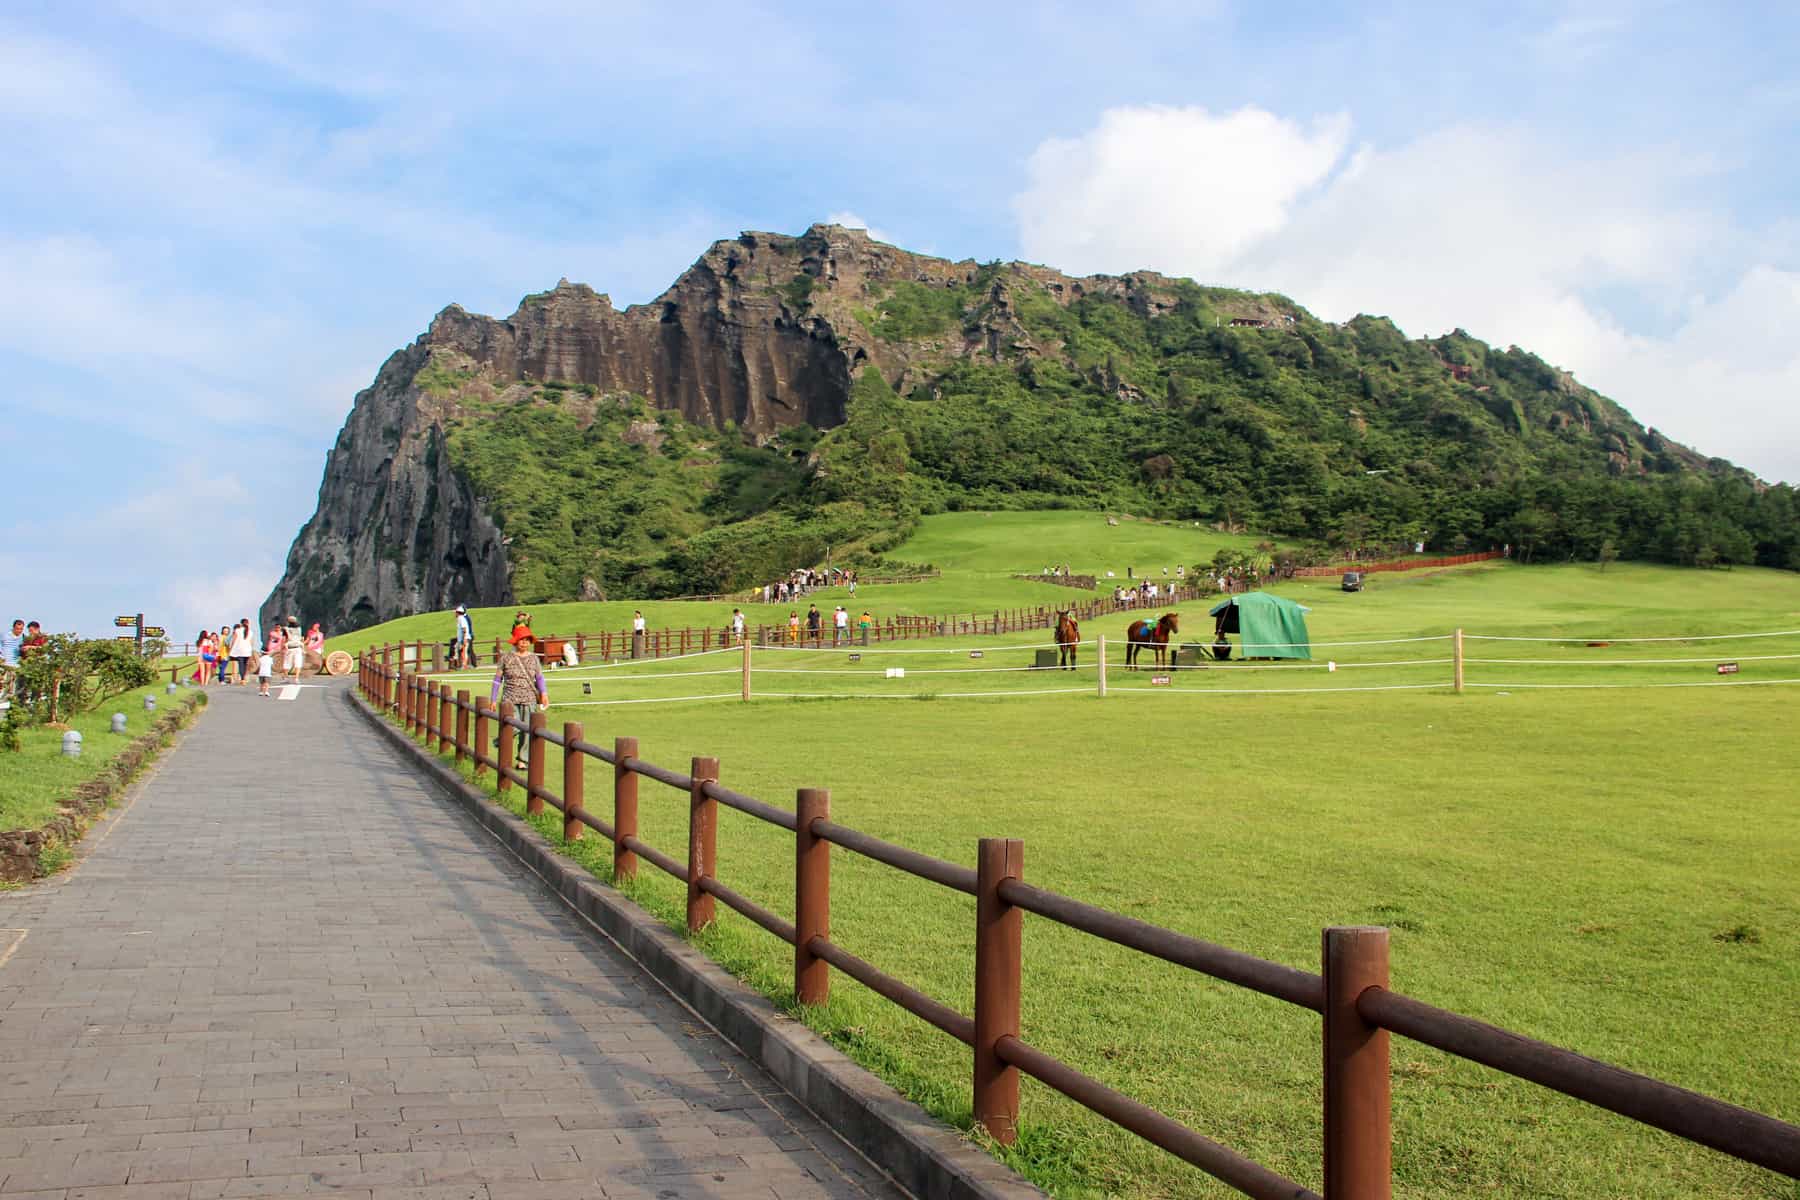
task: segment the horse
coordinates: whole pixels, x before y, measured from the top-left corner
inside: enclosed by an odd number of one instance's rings
[[[1127,645],[1126,661],[1127,669],[1135,670],[1137,656],[1143,647],[1148,646],[1152,649],[1156,667],[1160,670],[1165,664],[1165,656],[1171,635],[1179,632],[1179,615],[1170,611],[1154,622],[1146,618],[1134,621],[1128,625],[1126,637]]]
[[[1059,669],[1076,670],[1077,649],[1081,637],[1079,626],[1071,611],[1062,611],[1057,614],[1055,637],[1059,652]]]

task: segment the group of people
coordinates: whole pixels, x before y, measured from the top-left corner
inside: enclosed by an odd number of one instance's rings
[[[847,609],[839,604],[832,613],[832,645],[837,646],[850,640],[851,617]],[[814,603],[809,608],[804,619],[806,640],[816,643],[822,642],[824,617]],[[788,621],[788,641],[797,644],[801,641],[802,619],[797,610],[790,610]],[[874,622],[873,616],[866,608],[856,622],[858,629],[865,639]]]
[[[786,603],[803,596],[810,595],[816,588],[841,586],[847,588],[851,597],[855,596],[858,583],[857,573],[854,569],[831,567],[797,568],[785,578],[762,586],[759,590],[762,603]]]
[[[0,633],[0,664],[10,669],[17,669],[24,660],[48,643],[49,638],[38,621],[27,622],[22,619],[14,619],[7,630]]]
[[[306,666],[308,654],[322,656],[325,637],[319,623],[314,623],[303,634],[297,617],[289,615],[284,623],[270,630],[266,639],[260,645],[247,616],[234,625],[222,626],[216,633],[203,628],[195,638],[197,665],[191,680],[201,686],[231,684],[230,667],[235,664],[237,671],[236,686],[247,685],[251,661],[255,660],[260,696],[268,696],[271,679],[278,668],[282,671],[284,682],[298,683]]]
[[[1159,585],[1154,581],[1147,579],[1133,587],[1115,586],[1113,593],[1114,602],[1121,608],[1129,609],[1139,607],[1156,607],[1160,597],[1173,596],[1175,588],[1173,584]]]

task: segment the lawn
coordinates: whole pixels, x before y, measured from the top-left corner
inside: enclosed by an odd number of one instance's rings
[[[1317,648],[1348,669],[1277,671],[1247,664],[1179,674],[1170,688],[1093,697],[1091,671],[1064,675],[1082,694],[873,703],[850,699],[601,707],[598,701],[737,689],[730,656],[648,667],[672,677],[628,686],[625,668],[555,676],[551,721],[582,720],[589,741],[638,736],[643,758],[685,771],[691,755],[719,756],[725,784],[784,805],[798,786],[830,786],[835,820],[967,864],[981,835],[1023,836],[1027,879],[1089,902],[1314,971],[1321,926],[1375,922],[1392,929],[1394,986],[1419,998],[1794,1121],[1800,1114],[1800,818],[1792,686],[1654,688],[1641,684],[1718,684],[1713,659],[1742,657],[1739,682],[1800,676],[1790,660],[1747,656],[1800,653],[1800,638],[1623,645],[1618,638],[1800,629],[1800,576],[1771,572],[1501,565],[1378,577],[1358,596],[1312,580],[1282,589],[1307,604],[1314,643],[1444,635],[1451,629],[1567,639],[1557,643],[1470,642],[1470,657],[1547,661],[1469,666],[1470,692],[1450,694],[1447,667],[1353,665],[1447,655],[1447,642]],[[1027,918],[1025,1039],[1314,1188],[1318,1188],[1318,1018]],[[1399,1039],[1394,1045],[1397,1196],[1795,1197],[1792,1182]],[[834,858],[833,939],[967,1013],[971,1006],[972,908],[963,898],[838,850]],[[1028,1081],[1017,1165],[1060,1195],[1213,1196],[1224,1188]],[[830,1007],[806,1019],[948,1121],[967,1122],[967,1051],[839,975]],[[923,667],[1021,665],[1026,652],[988,649],[977,665],[961,650],[910,657],[906,681],[844,673],[902,660],[869,652],[759,652],[757,690],[951,690],[966,677],[921,675]],[[792,836],[727,811],[720,834],[720,879],[779,912],[792,909]],[[728,911],[703,944],[777,999],[787,990],[792,951]],[[686,838],[684,795],[643,782],[645,839],[679,857]],[[1334,688],[1363,680],[1435,683],[1431,691],[1232,695],[1271,680]],[[649,868],[632,893],[671,920],[680,914],[681,889]],[[1042,690],[1047,672],[966,676],[999,691]],[[978,544],[956,549],[948,531],[934,553],[949,565],[984,559]],[[1529,690],[1528,683],[1633,683],[1631,690]],[[607,806],[611,770],[592,765],[589,804]],[[765,673],[765,662],[833,674],[789,677]],[[1198,604],[1184,629],[1211,630]],[[1115,687],[1143,686],[1114,664]]]
[[[18,754],[0,753],[0,829],[38,828],[56,815],[58,801],[70,795],[77,784],[100,773],[119,751],[146,732],[157,714],[144,711],[144,696],[156,697],[160,712],[187,696],[165,696],[162,685],[152,685],[123,694],[68,722],[68,727],[82,733],[83,751],[79,759],[61,756],[62,730],[36,726],[20,729],[22,749]],[[127,732],[115,735],[109,730],[114,712],[127,715]]]

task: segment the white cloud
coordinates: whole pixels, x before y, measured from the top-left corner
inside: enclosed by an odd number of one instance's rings
[[[1040,144],[1029,161],[1030,184],[1014,201],[1025,253],[1070,270],[1090,271],[1149,266],[1173,244],[1185,254],[1210,260],[1233,257],[1287,224],[1294,203],[1341,159],[1348,133],[1348,120],[1335,116],[1305,128],[1252,107],[1219,116],[1198,108],[1149,107],[1108,109],[1095,130],[1078,138],[1052,138]]]
[[[1395,148],[1349,148],[1347,124],[1337,119],[1309,127],[1253,108],[1222,116],[1198,109],[1111,110],[1082,138],[1046,140],[1031,159],[1029,179],[1015,202],[1025,254],[1065,269],[1117,273],[1146,267],[1223,285],[1285,292],[1326,319],[1344,320],[1362,311],[1390,316],[1411,335],[1432,335],[1459,326],[1497,345],[1518,344],[1567,369],[1670,436],[1774,478],[1800,480],[1800,410],[1788,403],[1800,381],[1792,329],[1800,325],[1800,278],[1758,259],[1768,248],[1716,216],[1684,205],[1680,195],[1709,165],[1654,152],[1595,159],[1568,154],[1513,129],[1464,125],[1440,130]],[[1592,298],[1603,291],[1615,302],[1611,309]]]
[[[893,235],[882,229],[873,226],[858,214],[850,211],[837,211],[829,214],[825,220],[826,224],[842,226],[846,228],[865,230],[873,240],[892,245],[900,244]]]

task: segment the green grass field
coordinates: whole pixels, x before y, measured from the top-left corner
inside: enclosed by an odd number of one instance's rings
[[[0,829],[38,828],[56,815],[58,800],[67,797],[79,783],[100,773],[119,751],[146,732],[157,714],[145,712],[143,697],[156,696],[160,712],[178,702],[185,702],[186,695],[166,696],[161,685],[151,685],[116,697],[67,723],[67,727],[83,734],[83,753],[78,759],[61,756],[62,730],[35,725],[20,730],[22,749],[18,754],[0,753]],[[114,735],[110,730],[111,717],[115,711],[127,715],[127,733]]]
[[[1156,691],[1114,666],[1114,696],[1097,700],[1092,671],[928,676],[922,670],[1023,665],[1025,650],[942,650],[906,658],[906,680],[846,673],[902,661],[875,653],[759,651],[756,691],[822,691],[845,699],[626,705],[605,702],[737,689],[735,655],[553,675],[551,721],[580,720],[590,742],[636,735],[644,758],[685,771],[692,755],[719,756],[725,784],[785,806],[798,786],[829,786],[837,821],[966,864],[979,836],[1022,836],[1028,880],[1145,920],[1315,971],[1322,926],[1373,922],[1392,929],[1394,987],[1422,999],[1778,1116],[1800,1121],[1800,815],[1792,782],[1800,761],[1792,726],[1798,668],[1800,637],[1629,644],[1619,638],[1800,630],[1800,575],[1506,564],[1374,577],[1367,592],[1345,596],[1327,579],[1282,588],[1307,606],[1314,643],[1445,636],[1452,628],[1559,642],[1469,642],[1469,658],[1546,660],[1468,666],[1470,692],[1451,695],[1447,664],[1367,666],[1448,656],[1447,641],[1318,648],[1307,670],[1236,664],[1183,673]],[[1318,1018],[1027,917],[1024,1033],[1027,1040],[1313,1188],[1318,1188]],[[1795,1184],[1511,1079],[1395,1039],[1395,1194],[1403,1196],[1796,1197]],[[833,939],[966,1013],[971,1007],[972,906],[961,897],[841,851],[834,852]],[[1208,1196],[1229,1194],[1203,1176],[1027,1080],[1022,1141],[1008,1158],[1059,1195]],[[945,1119],[967,1124],[969,1063],[961,1046],[838,975],[831,1006],[807,1020]],[[778,912],[792,910],[792,836],[728,811],[721,816],[720,879]],[[788,989],[792,951],[728,911],[702,942],[743,977],[780,999]],[[961,588],[986,560],[975,518],[962,513],[896,554],[945,566],[946,579],[917,593],[928,612],[931,587]],[[644,838],[679,857],[685,841],[686,797],[645,780]],[[997,542],[1043,542],[1072,517],[1006,514]],[[680,917],[681,889],[648,867],[632,893],[671,921]],[[1074,694],[869,702],[851,696],[1043,690],[1048,676]],[[589,805],[608,805],[611,769],[591,765]],[[1429,687],[1424,691],[1287,693],[1288,687]],[[1191,605],[1184,631],[1210,633],[1203,605]],[[1534,690],[1525,684],[1625,684],[1595,690]],[[1731,657],[1743,670],[1722,681],[1713,664]],[[1122,616],[1083,631],[1120,634]],[[597,840],[582,852],[606,874]]]

